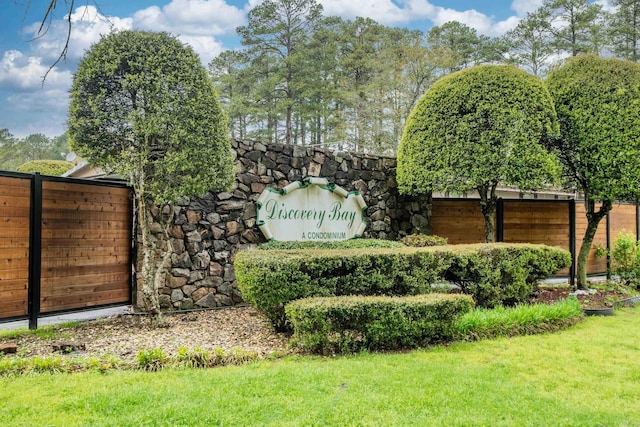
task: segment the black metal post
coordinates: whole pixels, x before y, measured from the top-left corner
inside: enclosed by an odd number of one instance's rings
[[[606,215],[606,246],[607,250],[606,255],[606,275],[608,281],[611,277],[611,257],[610,253],[611,249],[611,230],[610,211],[608,211]]]
[[[29,270],[28,295],[29,329],[37,329],[37,323],[40,312],[40,302],[41,290],[40,286],[41,270],[41,254],[42,244],[41,240],[42,230],[42,178],[39,173],[35,173],[31,181],[30,231],[29,240]]]
[[[497,200],[496,213],[496,242],[504,242],[504,201],[501,197]]]
[[[130,261],[130,302],[133,306],[137,305],[137,268],[138,261],[137,254],[138,250],[137,239],[137,221],[138,215],[136,209],[137,208],[134,190],[130,190],[129,203],[129,211],[130,225],[131,239],[129,251]]]
[[[640,241],[640,203],[636,203],[636,240],[639,241]]]
[[[569,274],[569,279],[570,285],[573,289],[575,287],[576,271],[576,200],[569,200],[569,251],[571,255],[571,264]]]

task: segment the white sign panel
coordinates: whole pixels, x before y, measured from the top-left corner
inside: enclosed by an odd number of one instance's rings
[[[364,215],[366,205],[360,193],[356,191],[348,192],[340,187],[330,184],[323,178],[308,178],[303,181],[297,181],[288,185],[281,190],[265,189],[257,201],[257,225],[268,240],[287,241],[320,241],[345,240],[361,236],[366,226]]]

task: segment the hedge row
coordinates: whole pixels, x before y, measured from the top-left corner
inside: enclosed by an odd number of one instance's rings
[[[405,246],[403,243],[389,240],[373,239],[359,239],[354,239],[339,241],[278,241],[272,240],[258,245],[259,249],[268,250],[286,250],[309,249],[350,249],[373,248],[396,248]]]
[[[239,251],[235,259],[235,269],[239,286],[245,300],[265,312],[277,329],[286,329],[285,304],[296,299],[319,296],[374,295],[406,296],[432,292],[432,284],[446,279],[456,283],[467,293],[471,294],[479,305],[490,307],[503,303],[513,303],[524,301],[532,291],[537,279],[549,276],[569,264],[570,256],[566,250],[540,245],[498,244],[478,244],[474,245],[453,245],[422,248],[386,248],[331,250],[314,249],[281,251]]]
[[[358,351],[362,349],[375,350],[385,350],[420,347],[435,342],[449,340],[454,336],[456,319],[473,308],[473,301],[470,296],[447,294],[429,294],[407,297],[363,297],[359,296],[343,297],[310,298],[294,301],[286,305],[286,314],[294,330],[294,343],[303,350],[315,353],[342,353]]]

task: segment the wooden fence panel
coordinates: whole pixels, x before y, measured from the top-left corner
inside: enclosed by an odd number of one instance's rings
[[[434,199],[432,207],[432,233],[439,236],[446,237],[449,244],[457,244],[480,243],[485,241],[484,234],[484,219],[481,212],[479,200],[469,199]]]
[[[81,308],[114,303],[127,303],[130,299],[130,247],[131,243],[130,192],[128,188],[110,187],[68,182],[43,181],[42,219],[42,257],[40,309],[42,313]]]
[[[510,243],[527,243],[542,244],[560,247],[568,251],[570,250],[570,234],[569,201],[504,200],[503,229],[503,241]],[[569,268],[565,268],[556,274],[560,276],[569,276]]]
[[[622,231],[630,232],[637,236],[636,206],[628,204],[615,204],[610,213],[610,222],[611,244],[613,246],[616,236]]]
[[[28,315],[29,251],[29,228],[31,180],[27,178],[0,177],[0,221],[2,225],[0,229],[0,319]]]

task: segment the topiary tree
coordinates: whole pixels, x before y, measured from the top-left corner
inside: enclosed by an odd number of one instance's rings
[[[45,175],[55,176],[59,176],[72,168],[73,168],[73,163],[62,160],[31,160],[17,167],[16,171],[20,172],[33,173],[38,172]]]
[[[553,180],[559,172],[557,161],[540,142],[549,136],[557,134],[558,126],[552,99],[541,81],[536,77],[516,68],[507,66],[477,66],[448,75],[437,81],[425,94],[416,106],[407,121],[398,154],[397,179],[400,192],[404,194],[429,194],[433,191],[462,192],[477,189],[485,222],[485,241],[494,242],[494,225],[497,202],[496,189],[499,183],[517,186],[524,190],[534,190]]]
[[[151,237],[150,226],[154,212],[166,212],[157,215],[163,223],[167,243],[173,209],[160,209],[180,197],[202,194],[209,190],[221,190],[230,187],[233,180],[233,165],[226,118],[221,109],[212,83],[194,51],[166,33],[124,31],[104,37],[87,52],[74,77],[71,95],[69,134],[71,148],[90,162],[128,178],[135,191],[137,219],[142,241],[142,304],[148,312],[159,314],[158,288],[163,285],[165,268],[169,264],[172,252],[169,244],[161,256],[156,256],[156,240]]]
[[[577,262],[579,288],[587,288],[587,259],[599,223],[611,209],[613,201],[639,200],[640,194],[640,180],[637,175],[640,168],[640,116],[638,112],[640,105],[640,64],[616,59],[603,59],[593,55],[582,55],[569,60],[563,65],[549,74],[547,84],[554,99],[560,123],[560,137],[549,141],[550,147],[557,152],[562,164],[564,174],[570,185],[583,193],[587,220],[587,226],[579,252]]]

